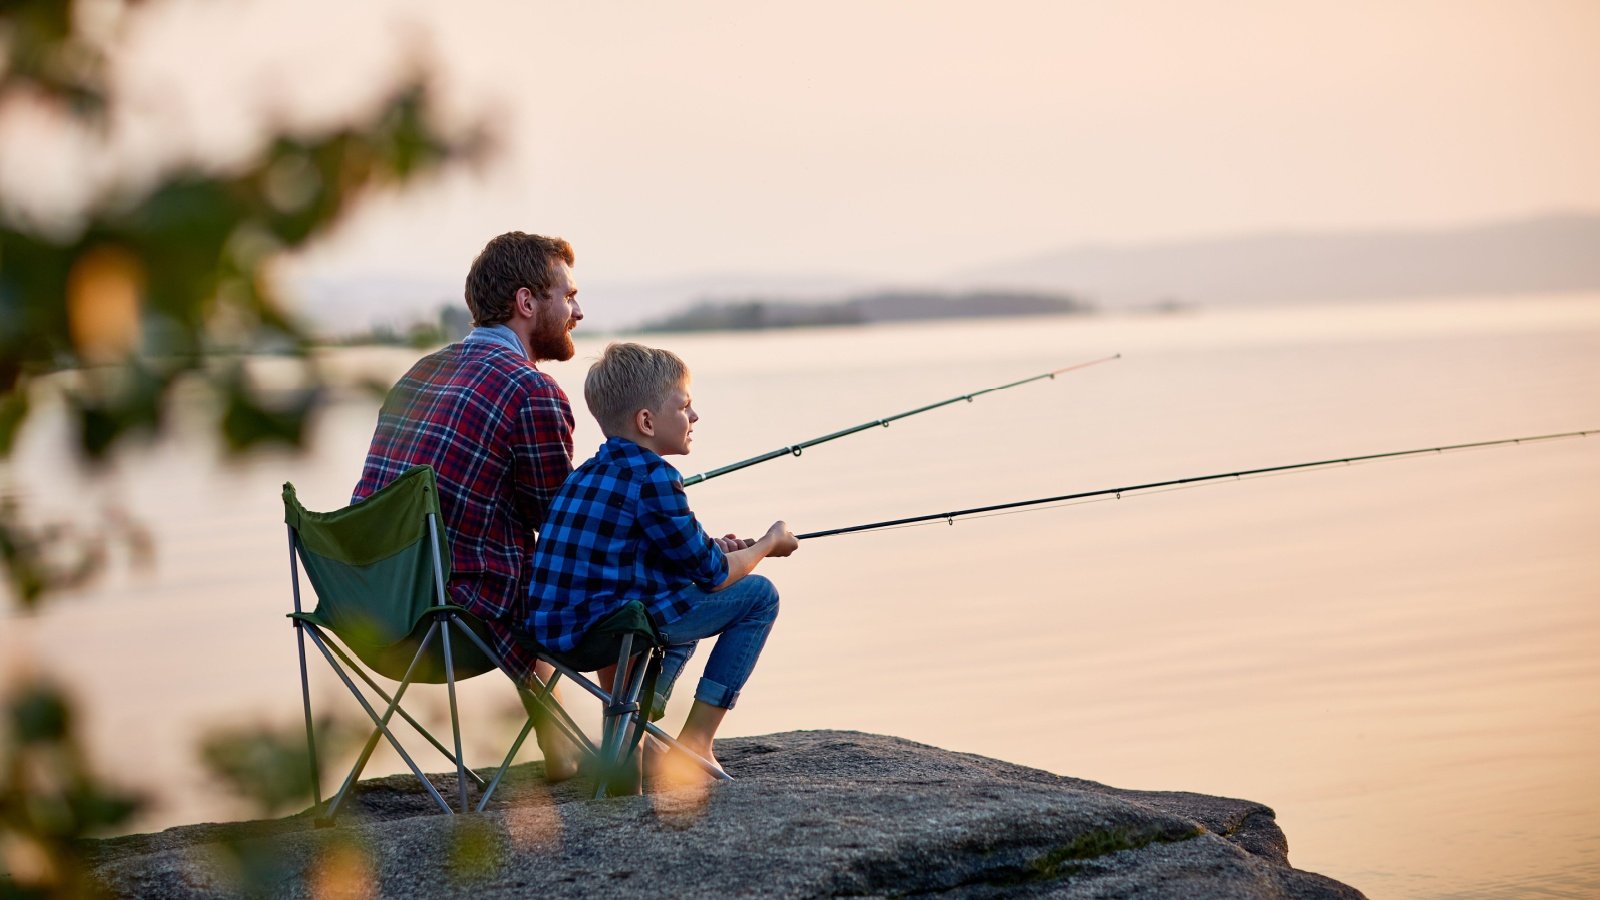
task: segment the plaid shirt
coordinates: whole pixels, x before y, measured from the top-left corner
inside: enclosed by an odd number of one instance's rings
[[[426,463],[436,470],[445,530],[451,549],[452,574],[448,587],[452,600],[483,619],[498,651],[513,676],[525,680],[534,658],[514,640],[513,631],[527,616],[526,595],[536,534],[550,500],[571,470],[573,418],[568,398],[556,382],[500,340],[478,329],[467,339],[421,359],[392,389],[382,407],[360,482],[353,492],[353,502],[366,498],[412,466]]]
[[[633,599],[642,601],[658,626],[670,625],[690,609],[682,594],[682,589],[694,583],[710,591],[728,576],[727,556],[704,531],[689,508],[680,473],[659,455],[623,438],[611,437],[591,459],[576,469],[553,500],[534,558],[527,629],[541,645],[560,652],[573,649],[586,631]]]

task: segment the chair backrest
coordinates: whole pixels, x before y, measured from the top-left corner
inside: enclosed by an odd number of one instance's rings
[[[430,623],[427,611],[450,604],[440,587],[450,576],[450,556],[443,526],[434,471],[430,466],[415,466],[364,500],[332,512],[309,512],[299,501],[292,483],[283,485],[285,520],[293,534],[296,551],[318,598],[316,609],[298,616],[331,631],[371,668],[388,678],[401,679]],[[452,651],[458,680],[494,668],[477,648],[453,634]],[[415,676],[418,681],[436,683],[444,680],[441,643],[436,637]]]

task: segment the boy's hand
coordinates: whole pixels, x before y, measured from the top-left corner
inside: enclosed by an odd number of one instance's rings
[[[731,533],[719,538],[713,538],[713,542],[726,553],[730,553],[750,547],[755,543],[755,539],[740,538]]]
[[[798,548],[799,543],[784,521],[780,520],[769,527],[764,539],[771,539],[771,548],[766,555],[774,557],[785,557],[793,553]]]
[[[774,523],[760,539],[753,542],[743,541],[731,535],[715,541],[733,541],[743,545],[738,549],[728,553],[729,572],[726,579],[715,590],[721,590],[735,583],[752,572],[763,558],[774,556],[788,556],[798,548],[799,541],[790,531],[786,523],[780,520]]]

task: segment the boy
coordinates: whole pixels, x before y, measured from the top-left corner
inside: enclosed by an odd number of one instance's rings
[[[673,353],[632,343],[612,343],[590,369],[585,382],[585,401],[607,438],[595,456],[573,471],[552,501],[534,551],[528,630],[541,645],[556,651],[572,650],[587,630],[635,599],[642,601],[656,625],[671,637],[660,678],[660,693],[665,696],[700,639],[718,635],[679,741],[712,762],[714,735],[752,671],[777,614],[779,597],[769,579],[750,573],[765,556],[789,556],[799,544],[784,522],[778,520],[759,540],[728,542],[741,548],[726,552],[704,531],[689,508],[679,472],[662,457],[689,453],[697,415],[691,404],[688,367]]]

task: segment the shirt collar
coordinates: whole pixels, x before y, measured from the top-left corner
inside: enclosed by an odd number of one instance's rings
[[[463,343],[488,343],[501,345],[511,350],[523,358],[528,358],[527,351],[518,335],[504,323],[495,325],[474,327],[463,339]]]
[[[618,436],[610,436],[601,447],[599,454],[610,458],[626,460],[641,465],[663,465],[676,471],[673,466],[658,454],[626,438]]]

